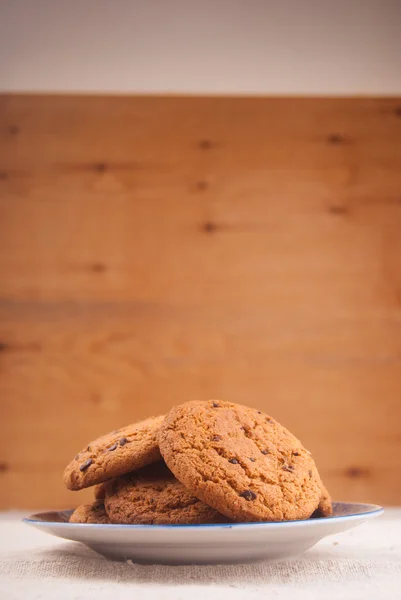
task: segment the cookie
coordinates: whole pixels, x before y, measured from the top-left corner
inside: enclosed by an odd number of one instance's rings
[[[223,523],[229,521],[225,517],[196,498],[174,477],[164,463],[160,462],[116,479],[107,486],[104,500],[107,513],[112,523],[133,524],[182,524]]]
[[[166,417],[161,425],[158,439],[161,453],[167,465],[180,482],[196,497],[234,521],[241,522],[296,520],[309,518],[318,506],[321,495],[320,480],[314,460],[298,439],[271,417],[251,408],[219,400],[211,401],[193,401],[173,408]]]
[[[79,490],[108,480],[116,476],[122,475],[157,461],[161,459],[157,441],[157,436],[160,425],[164,416],[150,418],[127,426],[107,434],[93,441],[73,459],[64,471],[64,483],[69,490]]]
[[[71,515],[69,521],[71,523],[88,523],[105,524],[110,523],[109,519],[106,513],[104,505],[102,501],[95,501],[94,503],[79,506]]]

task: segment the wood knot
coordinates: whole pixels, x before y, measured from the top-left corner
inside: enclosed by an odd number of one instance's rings
[[[369,472],[368,470],[360,467],[355,466],[351,466],[345,471],[345,475],[350,478],[357,479],[364,478],[368,477],[370,473]]]
[[[106,163],[100,162],[99,163],[95,163],[93,168],[94,168],[95,171],[99,173],[104,173],[107,169],[108,168]]]
[[[100,262],[96,262],[91,265],[90,266],[90,270],[97,273],[100,273],[105,271],[107,267],[106,266],[106,265]]]
[[[328,144],[334,145],[338,145],[345,144],[347,141],[346,137],[340,134],[334,133],[332,133],[328,135],[326,139]]]
[[[328,208],[328,212],[334,215],[340,216],[343,215],[349,214],[349,211],[347,207],[343,205],[336,204],[334,205],[330,205]]]
[[[198,146],[201,150],[209,150],[216,146],[211,140],[207,139],[203,139],[199,141]]]
[[[209,186],[208,182],[204,180],[200,180],[196,182],[196,189],[200,191],[202,191],[206,190]]]
[[[201,230],[206,233],[208,234],[212,234],[216,232],[218,230],[218,226],[216,223],[210,221],[204,222],[201,227]]]
[[[20,128],[17,125],[13,124],[9,126],[8,129],[9,134],[14,136],[19,134],[18,133],[20,132]]]

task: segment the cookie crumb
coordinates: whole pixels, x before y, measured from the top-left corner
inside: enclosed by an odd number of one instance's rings
[[[63,477],[66,487],[71,490],[77,490],[89,487],[116,477],[161,460],[161,456],[156,438],[164,416],[160,415],[129,424],[124,427],[105,434],[90,442],[83,451],[77,453],[75,458],[66,466]],[[84,462],[89,458],[91,462]],[[94,467],[88,469],[92,463]]]

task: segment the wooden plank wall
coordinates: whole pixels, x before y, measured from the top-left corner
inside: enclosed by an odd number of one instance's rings
[[[89,492],[74,494],[63,489],[60,475],[66,462],[94,436],[146,415],[159,413],[186,399],[220,397],[261,407],[292,429],[315,455],[326,483],[336,498],[401,504],[401,99],[287,99],[5,96],[0,97],[0,472],[0,507],[67,507],[90,497]]]

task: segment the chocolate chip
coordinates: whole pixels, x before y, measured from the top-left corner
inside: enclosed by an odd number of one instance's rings
[[[222,439],[221,436],[217,435],[215,435],[212,437],[212,441],[220,441]]]
[[[269,450],[265,449],[260,451],[262,452],[261,453],[264,455],[265,455],[269,454]]]
[[[217,408],[221,406],[217,403],[215,402],[214,402],[212,403],[212,407]]]
[[[234,464],[239,464],[239,461],[235,458],[230,458],[228,461],[229,463]]]
[[[107,449],[107,451],[113,451],[117,448],[118,444],[116,443],[115,442],[112,446]]]
[[[87,447],[87,451],[90,451],[91,449],[89,444]]]
[[[262,412],[260,411],[256,411],[259,413],[257,414],[262,414]]]
[[[78,453],[75,457],[75,460],[79,460],[80,456]]]
[[[293,472],[294,470],[294,466],[292,465],[285,465],[281,468],[284,470],[289,472]]]
[[[294,452],[292,452],[293,456],[300,456],[300,453],[296,451]]]
[[[308,471],[309,477],[312,477],[312,470],[310,470]]]
[[[255,462],[257,460],[255,458],[251,457],[249,457],[249,459],[251,462]]]
[[[127,442],[128,443],[129,440],[125,437],[124,437],[122,438],[121,438],[119,442],[120,446],[124,446]]]
[[[87,460],[82,464],[81,463],[80,470],[81,472],[85,471],[92,463],[93,462],[91,458],[90,458]]]
[[[249,501],[251,500],[255,500],[257,497],[256,493],[250,490],[245,490],[239,494],[239,496],[244,498]]]

